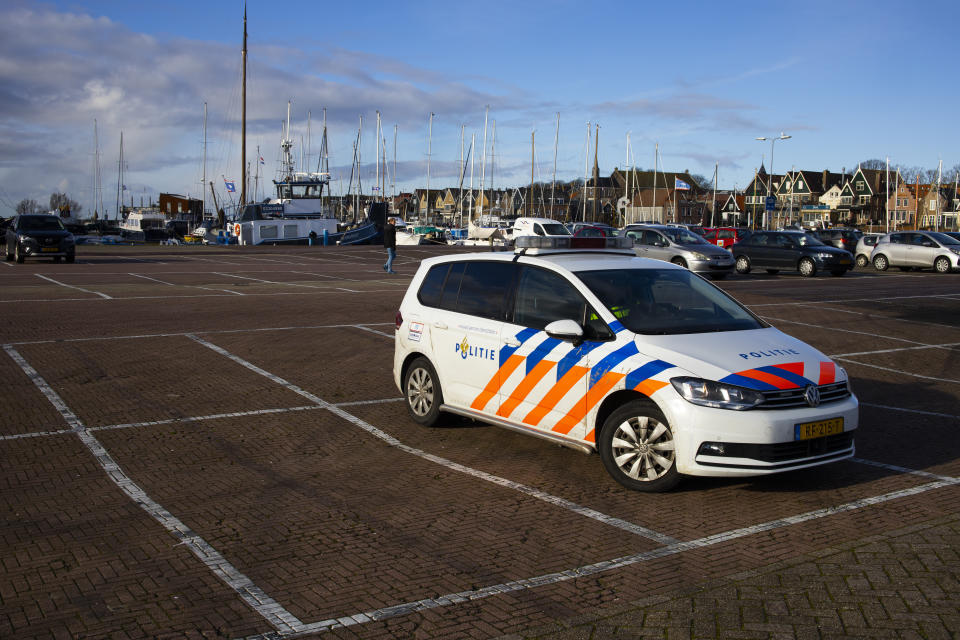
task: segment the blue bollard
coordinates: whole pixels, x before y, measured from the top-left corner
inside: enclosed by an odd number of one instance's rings
[[[324,229],[323,234],[323,246],[328,246],[329,244],[329,231],[326,229]]]

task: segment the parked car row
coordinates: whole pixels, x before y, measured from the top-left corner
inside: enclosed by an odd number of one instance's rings
[[[886,234],[865,234],[858,229],[836,228],[807,231],[801,229],[767,230],[756,231],[740,228],[706,228],[695,225],[630,224],[620,230],[618,234],[632,238],[637,255],[669,261],[716,280],[722,279],[732,270],[745,274],[760,268],[771,274],[783,271],[796,271],[807,278],[825,271],[837,277],[858,266],[862,268],[872,265],[879,272],[894,266],[905,271],[913,269],[932,269],[943,274],[960,269],[960,232],[903,231]],[[611,235],[609,226],[601,231],[599,226],[579,224],[578,235]]]

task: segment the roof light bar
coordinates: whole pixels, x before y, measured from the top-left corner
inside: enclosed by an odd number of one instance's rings
[[[567,237],[545,236],[520,236],[515,239],[515,249],[577,250],[589,249],[600,250],[617,250],[632,249],[633,245],[632,239],[625,237]]]

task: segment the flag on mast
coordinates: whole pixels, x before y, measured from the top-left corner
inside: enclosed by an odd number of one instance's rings
[[[687,183],[675,177],[675,190],[690,190],[691,186]]]
[[[229,181],[224,178],[225,185],[227,192],[231,193],[235,193],[236,191],[235,181]]]

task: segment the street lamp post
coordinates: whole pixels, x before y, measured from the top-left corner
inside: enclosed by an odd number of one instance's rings
[[[768,190],[767,195],[768,197],[772,195],[773,160],[774,148],[774,143],[778,140],[783,140],[790,139],[792,135],[785,135],[783,131],[779,136],[775,137],[772,136],[768,137],[757,137],[756,140],[761,141],[771,140],[771,160],[770,173],[768,177]],[[766,208],[765,206],[763,217],[763,227],[766,227]]]

